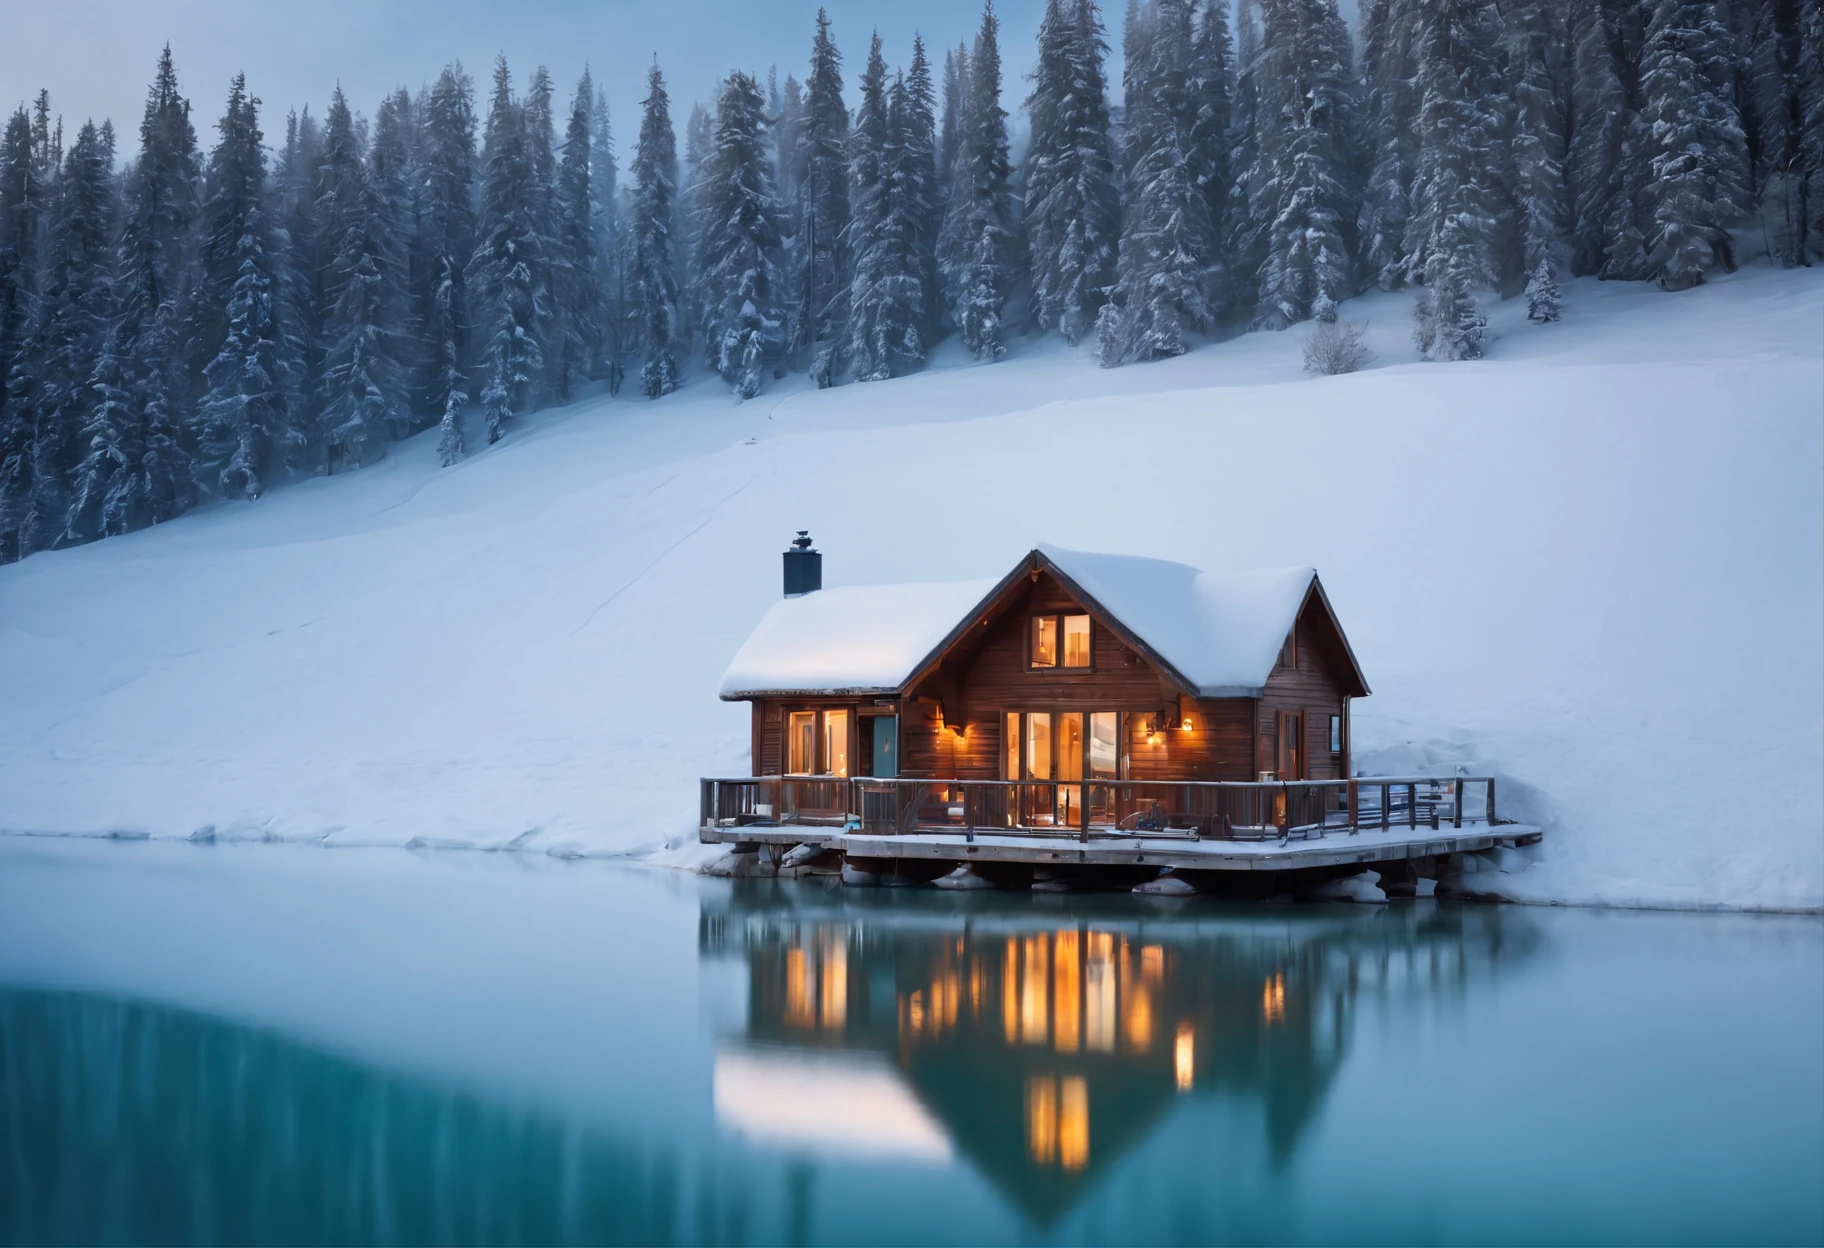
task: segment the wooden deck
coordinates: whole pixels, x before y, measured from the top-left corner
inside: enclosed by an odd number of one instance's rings
[[[838,850],[847,858],[1075,866],[1140,867],[1222,871],[1284,871],[1427,858],[1537,842],[1540,828],[1499,819],[1491,777],[1419,777],[1283,783],[1007,782],[761,777],[704,781],[700,839],[705,843],[752,847],[810,845]]]

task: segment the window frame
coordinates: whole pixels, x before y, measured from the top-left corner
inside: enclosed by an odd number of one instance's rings
[[[1095,671],[1095,629],[1093,616],[1086,610],[1055,609],[1028,613],[1025,634],[1025,666],[1028,673],[1073,674],[1089,673]],[[1067,650],[1065,620],[1081,617],[1085,622],[1085,662],[1079,666],[1066,663]],[[1042,621],[1052,621],[1054,661],[1049,664],[1041,664],[1036,661],[1038,631]]]

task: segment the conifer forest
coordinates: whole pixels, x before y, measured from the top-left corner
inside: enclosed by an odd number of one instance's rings
[[[988,362],[1037,335],[1057,335],[1111,368],[1179,355],[1203,336],[1337,321],[1340,303],[1371,288],[1414,290],[1413,351],[1438,362],[1480,356],[1489,301],[1522,296],[1532,322],[1558,321],[1564,280],[1585,275],[1684,290],[1757,254],[1788,268],[1824,260],[1824,6],[1802,0],[1364,0],[1354,29],[1327,0],[1128,0],[1117,57],[1095,0],[1050,0],[1038,30],[1012,38],[989,6],[961,41],[891,49],[816,14],[802,74],[733,69],[703,102],[674,101],[657,60],[618,141],[600,84],[498,60],[480,82],[459,64],[375,102],[343,97],[277,117],[242,76],[218,89],[180,81],[178,51],[158,53],[136,135],[67,114],[43,91],[9,115],[0,134],[0,562],[161,523],[209,496],[252,500],[285,478],[359,470],[396,440],[437,428],[440,460],[451,466],[533,410],[597,390],[658,401],[682,385],[721,385],[745,399],[793,371],[823,386],[882,380],[918,370],[946,337]]]

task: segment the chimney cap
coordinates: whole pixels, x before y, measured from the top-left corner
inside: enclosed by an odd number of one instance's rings
[[[812,541],[808,534],[808,530],[798,530],[796,539],[791,543],[792,549],[803,550],[810,550],[812,546]]]

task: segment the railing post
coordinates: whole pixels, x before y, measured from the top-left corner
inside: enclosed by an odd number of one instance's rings
[[[1391,784],[1383,783],[1380,787],[1380,826],[1383,831],[1387,830],[1390,825]]]
[[[1492,826],[1496,823],[1495,779],[1491,777],[1486,780],[1486,823]]]
[[[1088,792],[1089,781],[1085,780],[1080,785],[1078,789],[1078,815],[1080,831],[1080,843],[1087,844],[1089,840],[1089,816],[1090,804]]]
[[[1454,783],[1453,822],[1453,828],[1461,829],[1463,820],[1463,796],[1464,780],[1460,776]]]
[[[1408,805],[1409,829],[1416,830],[1417,826],[1416,801],[1416,792],[1417,786],[1416,781],[1407,783],[1408,795]]]
[[[1349,827],[1352,835],[1359,830],[1359,784],[1354,778],[1346,780],[1347,788],[1347,810]]]
[[[1290,803],[1287,785],[1282,780],[1280,792],[1280,837],[1282,841],[1289,839],[1290,825]]]

